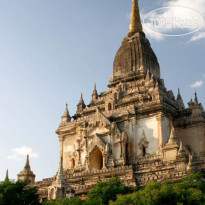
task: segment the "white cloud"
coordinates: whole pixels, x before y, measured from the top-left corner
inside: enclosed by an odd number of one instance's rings
[[[199,0],[195,1],[191,0],[172,0],[164,4],[167,6],[179,6],[191,8],[201,13],[202,14],[204,14],[205,2],[204,0]],[[183,13],[182,15],[184,15]]]
[[[203,81],[197,81],[193,84],[189,86],[192,88],[197,88],[202,86],[203,85]]]
[[[205,37],[205,32],[199,32],[195,34],[191,37],[190,41],[193,41],[191,42],[196,41],[202,39],[204,39]]]
[[[159,34],[159,33],[154,32],[147,28],[148,26],[149,28],[148,24],[143,24],[143,29],[146,35],[151,38],[156,40],[159,41],[163,40],[165,37],[164,36]]]
[[[159,33],[155,32],[151,31],[153,30],[147,29],[150,27],[148,23],[144,23],[143,20],[146,14],[142,12],[141,12],[140,16],[141,15],[143,30],[147,36],[157,41],[160,41],[164,39],[164,36],[160,34],[160,31]],[[131,17],[131,14],[130,15]]]
[[[178,8],[174,10],[174,14],[182,19],[186,19],[188,17],[186,16],[191,16],[191,15],[192,9],[197,12],[200,13],[204,18],[205,16],[205,0],[199,0],[195,1],[191,0],[171,0],[160,5],[163,7],[166,7],[181,6],[182,8],[178,7]],[[158,41],[164,40],[166,36],[159,34],[162,33],[166,33],[172,31],[173,28],[171,27],[164,27],[156,29],[155,32],[147,28],[151,28],[148,23],[144,23],[143,26],[144,32],[145,32],[147,36]],[[199,40],[201,39],[205,39],[205,21],[204,23],[200,30],[190,35],[190,39],[189,40],[190,42],[194,42]],[[168,9],[160,14],[156,12],[155,12],[152,14],[158,17],[159,17],[159,14],[161,18],[165,17],[170,11],[171,14],[171,7],[170,10]],[[141,13],[141,18],[143,24],[143,20],[146,14],[142,12]],[[127,14],[127,18],[131,19],[131,12],[128,16]],[[182,9],[184,7],[191,8],[190,10],[188,9]],[[192,31],[191,29],[190,32]]]
[[[171,0],[164,5],[167,6],[179,6],[191,8],[196,11],[200,13],[204,18],[205,15],[205,1],[203,0],[199,0],[195,1],[191,0]],[[191,36],[190,39],[190,41],[196,41],[205,38],[205,23],[204,21],[202,28]],[[189,16],[189,14],[181,12],[181,16]]]
[[[20,161],[23,160],[16,155],[13,155],[6,157],[10,160]]]
[[[7,157],[8,159],[13,160],[17,160],[17,161],[22,159],[22,157],[27,155],[28,153],[30,157],[33,158],[37,158],[39,157],[37,153],[33,152],[32,148],[25,146],[23,146],[18,148],[12,149],[13,154]]]

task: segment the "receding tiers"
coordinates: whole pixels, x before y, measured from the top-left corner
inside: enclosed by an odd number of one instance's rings
[[[160,78],[160,69],[159,64],[157,58],[150,45],[149,40],[144,36],[146,35],[142,32],[138,32],[133,34],[129,33],[127,37],[123,40],[122,44],[115,57],[114,63],[113,74],[113,81],[118,81],[130,76],[135,76],[141,74],[147,74],[147,72],[150,72],[150,76],[152,73],[154,77]]]

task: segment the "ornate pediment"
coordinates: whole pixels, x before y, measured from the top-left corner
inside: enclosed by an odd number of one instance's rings
[[[147,148],[149,144],[149,143],[146,138],[144,130],[143,131],[142,137],[139,143],[140,150],[141,149],[144,147]]]
[[[99,151],[104,152],[106,147],[106,143],[101,136],[102,135],[96,134],[95,134],[93,138],[89,144],[88,147],[88,152],[91,152],[96,146],[101,150]]]
[[[110,120],[102,113],[98,107],[96,107],[96,112],[94,116],[90,119],[88,123],[89,125],[98,126],[99,124],[104,126],[105,127],[109,127],[111,124]]]

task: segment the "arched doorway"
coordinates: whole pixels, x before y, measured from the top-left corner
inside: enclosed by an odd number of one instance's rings
[[[52,200],[56,198],[54,196],[55,192],[54,188],[53,187],[50,191],[50,199]]]
[[[75,161],[72,157],[71,164],[71,169],[74,169],[75,167]]]
[[[103,166],[103,157],[101,152],[97,147],[95,148],[94,149],[91,154],[91,169],[94,170],[101,170]]]

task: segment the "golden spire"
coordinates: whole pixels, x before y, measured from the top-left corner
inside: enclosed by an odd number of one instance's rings
[[[143,28],[142,27],[140,15],[139,9],[138,0],[133,0],[133,6],[132,10],[131,23],[129,31],[131,33],[142,32]]]

